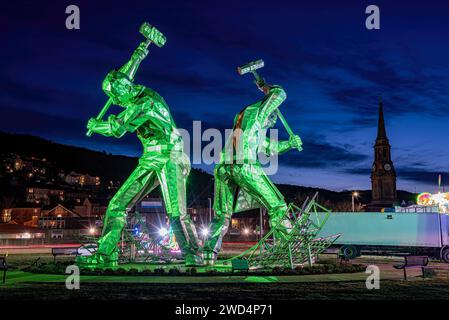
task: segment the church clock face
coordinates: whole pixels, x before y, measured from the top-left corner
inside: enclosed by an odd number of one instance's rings
[[[391,165],[387,163],[387,164],[384,165],[384,169],[387,171],[390,171],[391,169]]]

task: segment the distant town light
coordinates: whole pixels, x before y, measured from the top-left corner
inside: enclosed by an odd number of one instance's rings
[[[356,197],[360,196],[359,195],[359,193],[355,191],[354,193],[353,191],[353,196]]]
[[[243,231],[244,234],[247,235],[251,232],[250,231],[248,228],[245,228]]]
[[[92,227],[89,229],[89,233],[92,235],[96,233],[96,229]]]

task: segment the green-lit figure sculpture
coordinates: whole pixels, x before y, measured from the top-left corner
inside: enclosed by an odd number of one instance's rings
[[[280,105],[286,98],[286,93],[280,86],[267,84],[264,80],[257,75],[256,70],[263,66],[263,61],[259,60],[250,63],[238,69],[240,75],[251,71],[256,77],[255,85],[266,95],[262,100],[246,107],[235,117],[233,131],[221,155],[220,162],[216,167],[214,172],[215,180],[215,192],[214,203],[215,217],[211,225],[210,237],[206,240],[203,250],[203,257],[206,264],[213,264],[221,247],[222,239],[228,229],[232,213],[262,206],[268,209],[270,224],[272,228],[281,229],[283,224],[287,233],[289,228],[288,221],[283,219],[287,211],[287,205],[282,195],[266,175],[258,159],[258,153],[263,152],[269,155],[284,153],[292,148],[297,148],[300,152],[302,143],[300,138],[292,133],[278,109]],[[275,125],[278,116],[282,120],[291,138],[287,141],[271,141],[266,137],[265,130]],[[281,233],[274,236],[281,237]]]
[[[170,221],[171,227],[184,256],[186,265],[198,265],[202,263],[200,254],[198,237],[194,226],[187,213],[186,206],[186,179],[190,169],[190,161],[183,151],[183,140],[171,116],[168,105],[158,93],[151,89],[133,83],[134,77],[141,62],[148,54],[148,47],[150,43],[154,43],[160,47],[165,44],[165,37],[156,29],[145,23],[139,31],[147,38],[147,42],[142,42],[132,55],[131,60],[118,70],[114,70],[107,75],[103,83],[103,91],[108,95],[109,100],[97,118],[90,119],[87,126],[89,136],[92,132],[111,137],[120,138],[126,133],[136,132],[143,146],[144,151],[137,167],[110,201],[105,217],[102,235],[98,243],[98,250],[94,255],[77,259],[79,264],[95,265],[100,267],[113,266],[117,265],[118,255],[117,245],[126,222],[127,211],[138,201],[154,189],[157,185],[161,186],[167,213]],[[110,115],[106,121],[101,120],[107,109],[113,103],[126,109],[118,115]]]

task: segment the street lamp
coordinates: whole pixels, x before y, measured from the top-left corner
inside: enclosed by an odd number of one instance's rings
[[[210,231],[209,230],[207,227],[204,227],[201,231],[202,234],[205,239],[209,234]]]
[[[164,237],[170,232],[166,229],[168,228],[162,227],[158,230],[158,232],[161,237]]]
[[[352,193],[352,212],[355,212],[355,198],[358,197],[359,193],[355,191],[353,192]]]

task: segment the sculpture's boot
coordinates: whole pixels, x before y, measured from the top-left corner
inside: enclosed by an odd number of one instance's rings
[[[201,255],[199,254],[200,248],[199,244],[197,241],[196,231],[195,227],[188,217],[183,219],[176,217],[171,220],[170,224],[176,239],[177,243],[180,248],[184,258],[186,267],[199,266],[203,264]]]
[[[117,244],[121,236],[123,228],[125,224],[125,216],[119,214],[111,215],[109,210],[104,222],[103,236],[98,241],[98,250],[90,256],[83,256],[77,257],[76,263],[81,266],[105,268],[118,266],[118,251]],[[110,208],[113,203],[111,201]]]
[[[216,211],[216,216],[213,220],[210,227],[210,235],[205,242],[203,250],[203,256],[204,264],[209,266],[213,265],[217,259],[218,253],[221,249],[223,237],[227,232],[229,228],[230,220],[230,215],[222,215]]]
[[[105,255],[97,252],[89,256],[77,256],[75,264],[81,267],[98,268],[106,268],[117,267],[118,265],[118,251],[116,250],[110,255]]]

